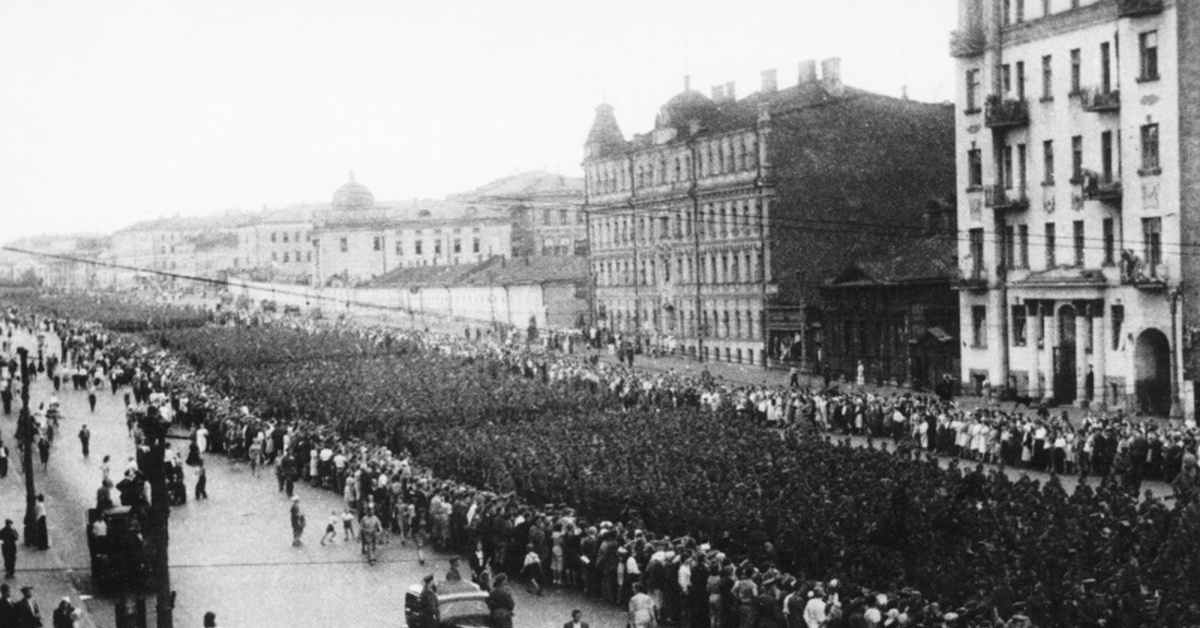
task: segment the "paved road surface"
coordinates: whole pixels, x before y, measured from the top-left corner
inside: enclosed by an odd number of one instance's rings
[[[215,611],[222,626],[288,626],[292,628],[328,628],[332,626],[403,626],[403,591],[427,573],[445,574],[447,557],[428,554],[426,566],[417,565],[415,549],[394,542],[383,549],[379,564],[369,567],[361,557],[357,543],[320,547],[319,542],[330,511],[342,505],[338,496],[301,485],[298,490],[309,523],[302,547],[292,548],[287,497],[279,491],[270,470],[253,478],[247,466],[211,454],[207,460],[209,501],[174,507],[170,520],[172,588],[177,591],[176,627],[199,626],[204,612]],[[85,512],[101,479],[101,457],[111,454],[113,474],[119,474],[134,448],[126,433],[122,396],[101,392],[95,414],[89,413],[85,393],[72,391],[68,384],[59,394],[63,417],[50,457],[48,472],[36,471],[38,490],[47,494],[51,549],[43,553],[19,547],[17,583],[34,583],[47,618],[59,598],[68,595],[88,612],[81,626],[115,627],[114,598],[105,596],[92,597],[84,526]],[[624,626],[626,617],[612,606],[592,603],[573,592],[547,590],[546,596],[537,599],[515,585],[517,627],[562,626],[573,608],[583,608],[586,620],[598,628]],[[0,484],[0,516],[14,518],[19,528],[24,511],[23,480],[15,460],[12,471]],[[43,375],[32,387],[31,405],[48,400],[53,388]],[[76,434],[85,422],[92,431],[92,457],[84,460]],[[0,419],[0,432],[16,457],[13,433],[17,419],[15,414]],[[13,339],[32,347],[35,341],[21,334]],[[189,467],[187,480],[190,491],[196,477]],[[147,604],[153,626],[153,600]]]

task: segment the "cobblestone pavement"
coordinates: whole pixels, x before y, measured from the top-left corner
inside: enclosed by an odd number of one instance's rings
[[[339,495],[300,484],[297,488],[308,523],[302,547],[292,548],[287,499],[269,469],[254,477],[247,466],[210,454],[206,462],[210,500],[173,507],[170,522],[170,551],[172,587],[176,592],[175,626],[199,626],[206,610],[215,612],[222,627],[281,626],[312,628],[403,625],[404,590],[430,572],[441,578],[448,568],[447,556],[426,552],[426,565],[418,565],[415,548],[393,541],[382,549],[380,563],[369,567],[356,543],[319,544],[329,513],[342,505]],[[51,550],[41,552],[19,547],[16,583],[33,583],[47,619],[60,598],[67,596],[87,613],[80,626],[115,627],[114,596],[95,595],[91,587],[84,521],[101,478],[102,456],[111,454],[113,474],[119,474],[134,448],[125,428],[123,390],[116,395],[101,391],[95,414],[89,412],[85,393],[73,391],[68,384],[58,393],[63,416],[46,472],[37,467],[35,478],[47,501]],[[624,626],[626,617],[616,607],[594,603],[573,591],[547,590],[543,597],[534,597],[515,585],[516,627],[557,627],[569,620],[572,608],[581,608],[590,623],[598,628]],[[14,518],[19,530],[24,511],[24,486],[14,440],[16,405],[12,415],[0,418],[0,430],[14,457],[8,478],[0,481],[0,517]],[[31,387],[31,406],[48,400],[54,389],[44,375]],[[83,458],[77,434],[85,422],[92,432],[91,458]],[[30,348],[36,342],[20,333],[13,340]],[[193,468],[186,469],[189,494],[196,480]],[[154,601],[148,600],[148,614],[153,625]]]

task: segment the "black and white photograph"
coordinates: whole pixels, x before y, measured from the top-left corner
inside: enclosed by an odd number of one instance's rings
[[[1200,1],[1191,0],[150,0],[7,0],[0,15],[0,628],[1200,628]]]

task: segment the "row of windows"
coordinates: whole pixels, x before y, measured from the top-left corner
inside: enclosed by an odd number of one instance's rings
[[[461,238],[454,238],[450,243],[451,253],[458,254],[463,252],[463,242]],[[372,240],[372,250],[378,252],[382,252],[384,245],[384,237],[375,235]],[[425,254],[424,240],[415,240],[413,244],[413,254],[419,256]],[[433,246],[432,255],[443,255],[443,240],[437,239],[432,241]],[[340,237],[339,242],[339,251],[347,254],[350,250],[348,237]],[[405,256],[405,249],[403,241],[397,240],[394,244],[394,251],[396,256]],[[481,239],[477,237],[471,239],[471,253],[481,253]]]
[[[295,232],[270,232],[270,242],[275,243],[280,242],[285,243],[294,242],[298,243],[301,242],[301,234],[300,230]],[[312,236],[311,232],[303,232],[303,237],[305,242],[312,242]],[[247,235],[247,240],[250,238]]]
[[[661,151],[651,155],[635,158],[631,176],[625,161],[609,161],[588,169],[589,189],[599,193],[606,193],[629,190],[631,181],[637,188],[692,180],[692,159],[688,150],[680,149],[671,152]],[[697,147],[698,152],[697,175],[703,177],[756,169],[758,164],[757,153],[757,141],[754,135],[728,137],[699,143]]]
[[[1160,62],[1158,46],[1158,34],[1154,29],[1138,34],[1139,52],[1139,82],[1155,81],[1160,78]],[[1098,51],[1098,84],[1095,88],[1101,93],[1108,93],[1114,88],[1113,63],[1119,52],[1119,40],[1114,35],[1114,42],[1101,42]],[[1024,61],[1001,65],[1001,84],[1006,96],[1022,100],[1026,99],[1026,65]],[[1084,92],[1085,87],[1082,83],[1084,70],[1083,49],[1077,48],[1069,51],[1070,69],[1070,85],[1068,96],[1075,96]],[[981,103],[981,69],[975,68],[966,71],[966,107],[969,112],[978,111]],[[1054,66],[1053,55],[1044,55],[1041,59],[1041,101],[1050,101],[1054,99],[1053,86]]]
[[[690,208],[682,208],[677,211],[664,215],[635,218],[630,216],[609,217],[597,221],[596,227],[598,232],[595,238],[599,247],[689,238],[693,237],[693,217]],[[711,203],[703,205],[700,212],[699,236],[706,239],[758,235],[763,226],[763,217],[760,204],[756,201],[741,200],[723,203]]]
[[[312,252],[310,251],[305,252],[306,255],[302,257],[301,251],[289,252],[285,250],[282,254],[282,263],[299,262],[312,262]],[[277,252],[271,252],[271,258],[273,262],[278,262],[280,259],[280,254]]]
[[[1000,146],[998,173],[1000,181],[1006,189],[1016,188],[1023,191],[1027,188],[1027,174],[1029,157],[1026,143]],[[1140,127],[1140,138],[1141,174],[1148,175],[1159,173],[1161,169],[1159,135],[1159,124],[1150,123]],[[1101,182],[1112,182],[1120,165],[1120,139],[1111,131],[1104,131],[1099,136],[1100,153],[1099,176]],[[1071,137],[1071,183],[1079,183],[1084,175],[1084,137],[1080,135]],[[1056,181],[1054,140],[1043,140],[1042,145],[1042,184],[1053,185]],[[983,158],[981,149],[970,149],[968,153],[968,186],[976,188],[983,186]]]
[[[682,310],[650,308],[638,313],[635,309],[610,307],[600,305],[602,315],[610,317],[612,329],[634,332],[649,325],[656,331],[669,334],[680,334],[690,337],[696,337],[696,318],[694,310],[686,308]],[[761,314],[753,309],[702,310],[700,323],[706,337],[722,339],[741,340],[760,340],[762,327]]]
[[[1029,346],[1031,330],[1033,338],[1039,348],[1044,347],[1048,326],[1058,324],[1052,308],[1035,302],[1012,306],[1010,320],[1011,331],[1010,340],[1012,346],[1019,347]],[[975,305],[971,307],[972,329],[972,348],[988,348],[988,308],[983,305]],[[1095,345],[1096,320],[1092,315],[1077,316],[1074,321],[1077,326],[1074,337],[1086,353],[1093,353]],[[1106,340],[1113,351],[1120,349],[1125,314],[1123,305],[1111,305],[1110,309],[1108,337]]]
[[[1085,220],[1072,221],[1071,234],[1071,261],[1058,259],[1059,249],[1056,222],[1046,222],[1043,227],[1042,240],[1042,251],[1044,255],[1044,268],[1051,269],[1061,265],[1083,267],[1086,261],[1084,252],[1093,246],[1087,243]],[[1011,269],[1030,269],[1030,237],[1028,224],[1006,225],[1000,241],[1001,262],[1004,267]],[[1145,266],[1144,272],[1153,277],[1159,274],[1163,261],[1161,217],[1142,218],[1142,261]],[[975,279],[984,278],[984,229],[977,228],[969,230],[970,275]],[[1118,238],[1114,218],[1103,218],[1102,223],[1101,251],[1103,255],[1102,265],[1111,266],[1116,264]]]
[[[599,286],[635,285],[663,285],[673,283],[694,283],[694,258],[688,254],[674,258],[642,259],[635,265],[632,260],[600,262],[595,263],[593,267]],[[701,255],[700,262],[701,283],[716,284],[757,283],[760,279],[760,257],[757,250],[748,250],[740,252],[710,253]]]
[[[584,218],[584,214],[579,211],[572,211],[568,209],[559,209],[557,212],[557,225],[562,226],[566,226],[574,224],[583,224]],[[555,224],[552,220],[555,214],[554,210],[545,207],[542,212],[542,226],[549,226]],[[574,218],[571,217],[574,213]]]

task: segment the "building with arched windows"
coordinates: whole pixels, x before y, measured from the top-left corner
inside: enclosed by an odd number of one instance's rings
[[[839,59],[827,59],[818,78],[816,61],[801,62],[797,85],[780,90],[775,70],[764,72],[760,91],[739,99],[731,82],[713,88],[711,98],[686,87],[662,106],[650,131],[625,139],[610,105],[599,106],[585,145],[585,207],[594,299],[593,319],[599,327],[702,359],[759,364],[775,361],[818,367],[821,341],[821,284],[851,261],[921,234],[922,211],[930,198],[951,196],[954,187],[953,112],[949,105],[924,104],[843,86]]]

